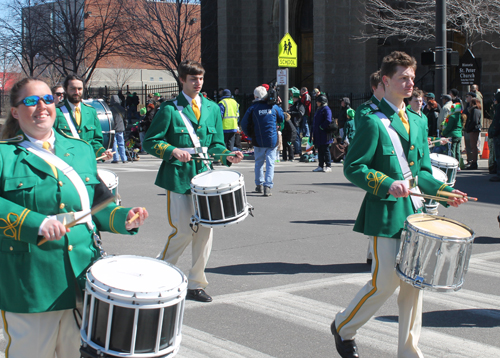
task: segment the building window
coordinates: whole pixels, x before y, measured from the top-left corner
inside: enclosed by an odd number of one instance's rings
[[[159,81],[162,82],[163,81],[163,77],[159,77]]]
[[[150,77],[150,81],[154,81],[154,77]]]

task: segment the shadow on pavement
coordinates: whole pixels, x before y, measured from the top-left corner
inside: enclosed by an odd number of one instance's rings
[[[423,314],[423,327],[470,327],[491,328],[500,326],[500,321],[498,318],[500,315],[500,310],[490,309],[466,309],[464,310],[449,310],[425,312]],[[391,321],[398,322],[398,317],[396,316],[380,316],[375,319],[383,321]]]
[[[307,224],[326,225],[332,225],[349,226],[353,226],[355,222],[355,220],[351,219],[341,219],[337,220],[319,220],[299,221],[292,221],[289,223],[296,224]]]
[[[334,274],[339,273],[361,273],[370,271],[370,265],[358,263],[341,264],[321,265],[313,265],[305,263],[266,262],[268,263],[252,263],[224,266],[213,268],[208,268],[204,271],[211,273],[238,276],[286,274],[313,273],[330,273]]]
[[[500,238],[487,237],[483,236],[479,236],[474,239],[474,244],[499,244],[500,242]]]

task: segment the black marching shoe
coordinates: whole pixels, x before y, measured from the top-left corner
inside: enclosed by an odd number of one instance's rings
[[[202,302],[210,302],[212,301],[212,297],[207,294],[203,289],[188,289],[187,292],[186,298],[188,299],[197,301]]]
[[[331,331],[335,339],[336,348],[338,352],[342,358],[360,358],[358,353],[356,344],[354,339],[350,340],[343,340],[338,333],[335,324],[334,320],[331,325]]]
[[[478,168],[477,163],[473,163],[465,167],[465,170],[477,170]]]

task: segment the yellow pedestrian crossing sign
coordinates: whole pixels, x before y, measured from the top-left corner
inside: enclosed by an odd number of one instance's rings
[[[288,32],[281,40],[279,44],[279,50],[278,48],[279,53],[278,57],[279,67],[297,67],[297,46],[295,42]]]

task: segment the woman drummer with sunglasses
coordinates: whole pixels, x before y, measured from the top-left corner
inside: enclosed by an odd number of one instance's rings
[[[6,357],[70,357],[79,358],[80,335],[74,312],[81,300],[86,270],[99,256],[99,249],[94,246],[93,234],[98,230],[133,235],[148,216],[147,211],[141,208],[121,208],[112,203],[83,222],[68,229],[64,226],[92,205],[95,187],[98,183],[96,161],[92,147],[84,141],[61,135],[52,129],[56,114],[53,95],[46,83],[28,77],[15,84],[11,93],[11,111],[3,129],[0,144],[0,307],[7,344],[5,353]],[[125,222],[139,212],[139,218],[131,223]],[[39,246],[44,237],[50,241]]]

